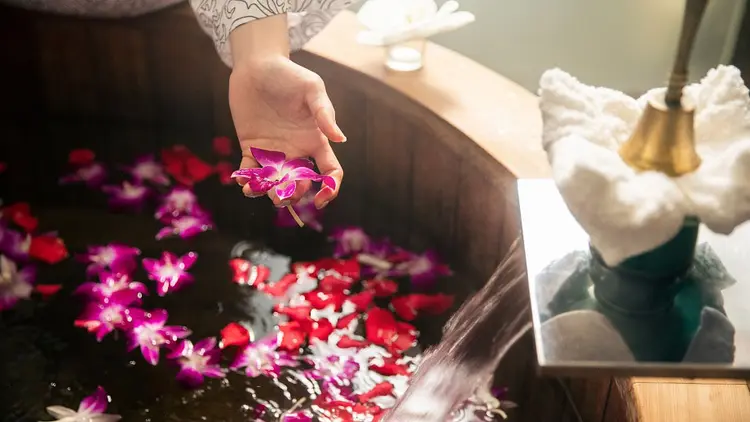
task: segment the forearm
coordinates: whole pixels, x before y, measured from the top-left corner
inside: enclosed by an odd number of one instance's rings
[[[236,28],[231,32],[230,37],[231,52],[235,63],[250,63],[264,60],[270,57],[288,57],[290,52],[287,20],[287,16],[285,13],[250,21]]]

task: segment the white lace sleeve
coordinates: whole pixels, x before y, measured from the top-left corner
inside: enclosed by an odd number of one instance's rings
[[[231,50],[229,43],[229,34],[236,28],[251,21],[283,13],[288,13],[290,44],[292,50],[300,49],[311,38],[321,31],[334,16],[353,2],[353,0],[189,0],[195,12],[200,26],[213,40],[217,50],[222,59],[228,66],[232,66]]]

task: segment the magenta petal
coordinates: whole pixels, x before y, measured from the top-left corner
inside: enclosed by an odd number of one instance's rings
[[[141,352],[144,358],[147,362],[153,366],[157,366],[159,359],[159,348],[155,346],[145,344],[141,346]]]
[[[303,167],[298,167],[291,170],[284,175],[280,181],[280,182],[284,182],[302,180],[310,180],[317,181],[322,177],[316,172],[312,168]]]
[[[313,163],[309,159],[303,158],[298,158],[296,159],[290,160],[285,163],[284,164],[281,169],[282,174],[284,174],[298,168],[304,168],[313,169]]]
[[[108,397],[106,392],[100,385],[93,394],[83,399],[80,404],[78,411],[80,413],[99,414],[103,413],[106,409],[108,404]]]
[[[183,229],[179,234],[182,239],[186,239],[197,235],[203,232],[204,232],[204,228],[200,226],[193,226]]]
[[[215,378],[222,378],[226,376],[225,372],[219,367],[215,367],[211,366],[210,367],[206,367],[203,372],[203,373],[206,377]]]
[[[184,340],[179,343],[168,353],[167,358],[172,359],[176,359],[189,354],[193,352],[193,343],[189,340]]]
[[[296,189],[296,182],[292,181],[287,183],[276,188],[275,192],[280,200],[285,200],[291,197],[295,193]]]
[[[155,272],[160,262],[156,259],[148,258],[143,258],[142,260],[142,264],[144,268],[148,273],[152,273]]]
[[[175,341],[179,339],[185,338],[192,334],[191,330],[184,326],[166,326],[161,329],[162,334],[169,342]]]
[[[324,185],[333,190],[335,190],[337,185],[336,181],[333,177],[325,175],[321,175],[319,179],[322,183]]]
[[[195,345],[194,349],[197,353],[202,354],[208,351],[212,351],[215,348],[217,343],[215,338],[211,337],[198,341]]]
[[[271,151],[253,147],[251,147],[251,152],[256,161],[262,166],[265,167],[269,166],[279,168],[283,166],[286,159],[286,155],[282,152],[276,151]]]
[[[126,350],[129,352],[134,350],[139,347],[139,341],[137,333],[132,330],[128,330],[125,335],[126,339]]]
[[[196,252],[188,252],[187,254],[183,255],[180,259],[181,264],[181,268],[184,270],[188,270],[189,269],[193,266],[196,261],[198,256]]]
[[[194,388],[199,386],[204,382],[204,377],[201,372],[194,368],[187,367],[183,367],[179,372],[176,377],[177,381],[185,386],[190,388]]]
[[[149,312],[150,314],[149,322],[156,325],[163,326],[166,322],[168,318],[168,312],[164,309],[157,309]]]
[[[160,240],[164,238],[174,234],[176,230],[172,227],[165,227],[158,231],[155,237],[157,239],[155,240]]]
[[[91,297],[96,297],[100,296],[96,293],[98,284],[98,283],[89,282],[85,282],[75,289],[73,293],[75,295],[83,295]]]

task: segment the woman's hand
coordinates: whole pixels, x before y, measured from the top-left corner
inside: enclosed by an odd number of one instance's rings
[[[288,38],[285,14],[248,23],[234,30],[231,37],[234,66],[229,85],[229,103],[243,155],[240,168],[258,167],[250,152],[251,147],[284,152],[288,158],[310,157],[314,159],[321,173],[332,177],[337,181],[335,190],[325,187],[315,196],[315,205],[320,209],[336,197],[343,175],[342,169],[328,141],[344,142],[346,138],[335,122],[335,113],[321,78],[313,72],[292,62],[288,57]],[[297,182],[297,188],[293,197],[281,204],[273,193],[272,198],[277,206],[285,206],[295,203],[311,186],[309,181]],[[246,196],[257,196],[243,180],[238,180]]]

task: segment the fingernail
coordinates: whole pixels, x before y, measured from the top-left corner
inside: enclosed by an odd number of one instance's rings
[[[319,208],[319,210],[324,208],[330,203],[330,199],[329,201],[326,201],[321,204],[317,208],[318,210]]]

